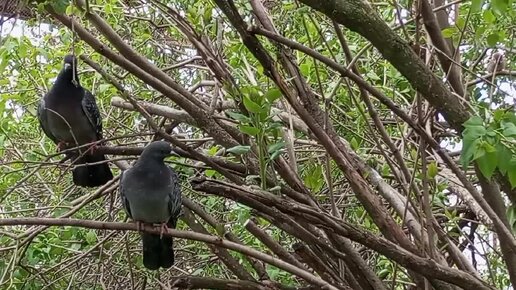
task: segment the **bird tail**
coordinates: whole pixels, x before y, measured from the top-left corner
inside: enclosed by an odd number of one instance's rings
[[[102,163],[100,164],[91,165],[85,166],[80,166],[73,169],[73,181],[75,185],[86,187],[95,187],[100,186],[106,184],[110,180],[114,178],[108,164],[106,163]],[[78,159],[74,164],[80,164],[100,162],[107,160],[103,154],[86,154]]]
[[[165,268],[170,268],[174,264],[175,260],[173,245],[173,239],[171,236],[167,236],[163,235],[161,239],[157,234],[142,233],[143,255],[143,263],[146,268],[150,270],[156,270],[160,267]],[[174,229],[176,228],[177,218],[171,217],[167,223],[167,227]]]
[[[168,236],[163,236],[161,239],[159,234],[142,233],[143,253],[143,264],[147,269],[152,270],[156,270],[160,267],[165,268],[170,268],[174,263],[174,258],[173,241],[172,237]]]

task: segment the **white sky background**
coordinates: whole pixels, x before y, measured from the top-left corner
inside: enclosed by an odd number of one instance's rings
[[[27,36],[35,46],[40,43],[39,37],[49,33],[58,34],[57,29],[51,32],[48,24],[42,24],[37,28],[30,28],[25,25],[24,21],[20,20],[9,20],[2,25],[0,33],[0,43],[7,34],[13,37]],[[499,89],[506,93],[505,101],[510,104],[514,104],[516,97],[516,85],[507,82],[499,83],[498,81]],[[463,143],[459,142],[451,145],[448,141],[442,141],[440,145],[451,151],[457,151],[461,149]],[[23,113],[25,111],[20,107],[8,102],[7,104],[10,108],[14,108],[14,114],[17,120]],[[483,256],[477,254],[476,257],[479,271],[486,271],[486,261],[481,257]],[[482,253],[485,252],[482,247],[477,238],[475,243],[476,249]],[[470,252],[467,248],[464,252],[468,258],[472,258]],[[485,91],[482,93],[485,99],[489,93]],[[466,232],[469,232],[469,226],[465,228]],[[451,197],[452,203],[455,198]],[[476,85],[480,87],[482,84]],[[0,92],[2,89],[0,86]],[[513,289],[512,287],[507,289]]]

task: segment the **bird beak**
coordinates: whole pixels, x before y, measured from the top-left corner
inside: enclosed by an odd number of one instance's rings
[[[64,69],[67,70],[71,68],[71,64],[67,63],[64,64]]]
[[[175,156],[175,157],[179,157],[181,156],[174,151],[170,151],[172,152],[169,154],[168,153],[168,157]]]

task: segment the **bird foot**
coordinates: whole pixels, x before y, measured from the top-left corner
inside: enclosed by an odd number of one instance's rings
[[[59,153],[61,151],[67,148],[65,147],[68,147],[69,143],[68,143],[64,141],[60,141],[57,145],[57,149]]]
[[[163,235],[163,233],[168,233],[168,228],[166,223],[162,223],[160,227],[160,239],[162,239]]]
[[[89,147],[86,151],[86,153],[93,154],[95,151],[96,150],[98,149],[98,146],[96,142],[98,141],[95,140],[91,142],[94,143],[90,146]]]
[[[141,221],[135,221],[136,227],[138,232],[141,232],[143,229],[143,225]]]

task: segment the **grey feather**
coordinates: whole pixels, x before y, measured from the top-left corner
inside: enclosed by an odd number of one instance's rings
[[[123,173],[120,180],[120,190],[122,203],[129,217],[136,221],[152,224],[161,224],[166,223],[169,228],[175,228],[181,211],[182,197],[178,177],[174,170],[164,163],[164,158],[172,154],[170,144],[164,141],[157,141],[148,145],[134,166]],[[144,267],[154,270],[160,267],[166,268],[171,267],[174,261],[172,237],[164,236],[161,240],[159,235],[142,233]]]

